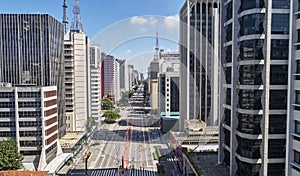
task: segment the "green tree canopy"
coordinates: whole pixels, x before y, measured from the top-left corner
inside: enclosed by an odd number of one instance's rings
[[[89,131],[91,130],[93,125],[94,125],[95,121],[94,122],[95,118],[91,116],[90,118],[89,116],[86,122],[86,130]]]
[[[15,170],[20,169],[24,166],[22,164],[23,156],[18,152],[17,143],[17,142],[13,140],[3,140],[5,141],[0,141],[0,170]]]
[[[101,100],[101,106],[102,110],[112,110],[114,108],[114,104],[109,98],[105,98]]]
[[[106,110],[104,113],[105,121],[109,123],[115,122],[115,121],[121,117],[119,113],[117,111],[113,110]]]

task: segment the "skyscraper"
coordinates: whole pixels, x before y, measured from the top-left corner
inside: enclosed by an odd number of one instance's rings
[[[230,175],[284,175],[285,169],[286,133],[287,105],[288,65],[289,49],[289,35],[290,1],[268,0],[259,0],[255,1],[241,0],[231,0],[227,1],[222,1],[222,34],[224,35],[222,39],[222,63],[225,79],[222,85],[225,92],[224,96],[222,120],[220,134],[219,161],[227,165],[230,169]]]
[[[292,20],[290,24],[293,24],[290,28],[290,41],[289,74],[289,95],[288,106],[287,135],[287,142],[286,147],[287,151],[286,160],[286,175],[300,175],[300,90],[300,76],[299,78],[300,70],[300,61],[299,48],[300,36],[299,29],[300,31],[299,22],[299,15],[298,15],[300,7],[300,1],[290,1],[291,11],[291,18]]]
[[[66,107],[67,129],[69,131],[85,131],[85,125],[90,114],[90,69],[89,46],[89,38],[81,31],[75,30],[68,32],[65,36],[64,44],[65,70],[65,91]]]
[[[73,16],[71,26],[71,30],[65,34],[64,39],[64,53],[65,75],[65,88],[66,110],[66,115],[67,131],[85,131],[88,117],[91,115],[91,94],[90,90],[91,84],[90,72],[89,39],[86,35],[83,30],[83,26],[81,20],[81,15],[78,0],[76,0],[72,10]]]
[[[90,46],[90,62],[91,82],[90,90],[91,94],[91,116],[94,117],[97,121],[100,117],[101,105],[100,99],[101,101],[101,57],[100,48],[98,45],[94,44]]]
[[[25,156],[23,162],[25,169],[32,170],[36,169],[43,170],[61,151],[58,136],[58,129],[62,128],[61,135],[66,132],[62,127],[65,125],[64,118],[63,109],[57,106],[63,106],[62,85],[63,63],[63,25],[51,16],[46,14],[0,14],[0,107],[0,115],[1,119],[0,126],[0,140],[11,138],[16,139],[19,151]]]
[[[180,129],[184,131],[186,122],[197,119],[209,126],[214,126],[218,125],[219,114],[218,116],[219,108],[218,86],[219,48],[219,16],[220,18],[219,9],[219,0],[197,0],[195,1],[187,0],[180,11],[180,51],[181,55],[180,68]]]
[[[120,85],[119,82],[119,75],[118,77],[119,67],[118,62],[117,62],[115,57],[114,56],[106,55],[103,61],[103,70],[104,70],[103,74],[104,82],[103,80],[104,86],[104,92],[103,96],[105,96],[111,98],[114,102],[118,100],[115,98],[119,98],[118,94],[120,93],[118,86]]]

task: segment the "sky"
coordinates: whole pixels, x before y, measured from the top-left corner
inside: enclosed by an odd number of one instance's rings
[[[84,31],[89,37],[91,43],[97,43],[100,47],[102,51],[121,59],[126,59],[130,64],[134,64],[138,71],[146,72],[146,68],[152,59],[155,45],[156,30],[159,34],[159,47],[167,51],[178,51],[179,26],[178,17],[179,11],[185,0],[79,0],[81,15],[81,20],[83,24]],[[62,21],[63,10],[62,9],[63,0],[0,0],[0,13],[38,13],[42,14],[46,13],[51,15],[60,21]],[[70,25],[72,21],[72,8],[75,0],[67,0],[68,10],[68,19]]]

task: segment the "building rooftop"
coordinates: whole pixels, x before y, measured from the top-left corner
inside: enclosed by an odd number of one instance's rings
[[[48,172],[46,171],[16,171],[13,170],[9,171],[0,171],[0,176],[43,176],[47,175]]]
[[[72,148],[85,134],[85,132],[79,131],[75,132],[67,132],[65,136],[64,136],[60,139],[60,143],[63,149],[64,148]]]
[[[194,165],[198,167],[201,171],[203,175],[216,176],[229,176],[229,168],[224,165],[218,164],[218,153],[216,152],[214,153],[192,153],[189,155],[189,159],[192,160],[193,160]]]

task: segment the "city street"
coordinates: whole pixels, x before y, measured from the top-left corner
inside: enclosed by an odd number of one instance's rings
[[[154,160],[153,154],[155,151],[155,147],[167,148],[167,145],[156,138],[154,139],[151,135],[154,130],[159,134],[157,124],[151,115],[146,115],[145,113],[143,99],[143,87],[140,87],[133,95],[130,99],[131,106],[123,108],[120,111],[121,118],[116,123],[110,124],[100,122],[103,124],[98,124],[97,129],[92,136],[89,144],[79,155],[74,161],[72,167],[73,170],[69,171],[69,175],[84,174],[79,172],[84,172],[85,165],[83,157],[86,152],[92,152],[92,154],[88,161],[88,169],[103,169],[124,168],[124,170],[129,169],[133,170],[134,169],[147,172],[150,176],[151,174],[156,175],[157,171],[156,163],[159,161]]]

